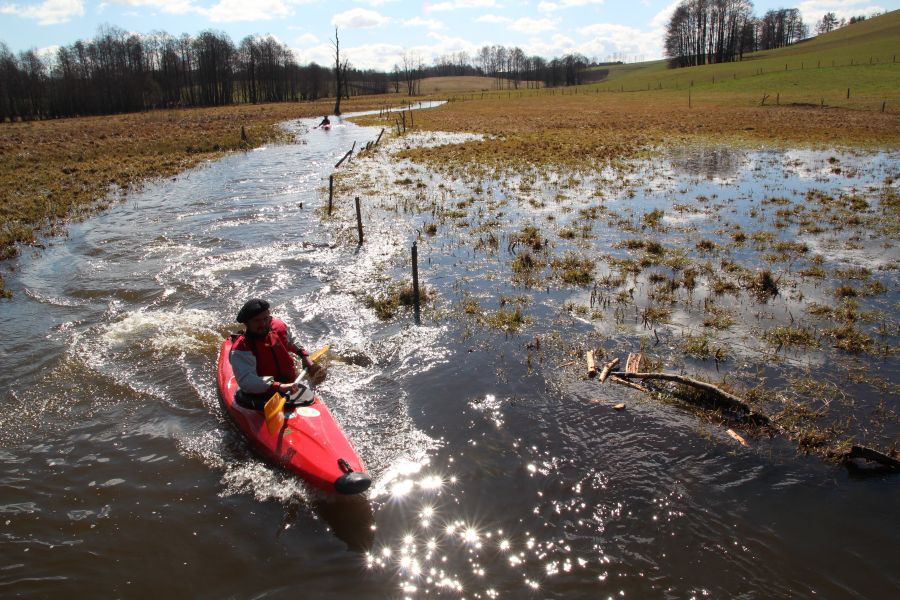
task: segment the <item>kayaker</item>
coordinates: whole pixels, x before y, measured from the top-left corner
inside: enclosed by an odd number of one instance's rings
[[[292,354],[297,355],[312,380],[322,379],[316,375],[323,375],[320,368],[309,360],[307,352],[295,340],[290,330],[284,322],[271,316],[269,302],[256,298],[246,301],[235,319],[245,325],[245,331],[234,340],[229,358],[235,377],[245,400],[255,408],[261,409],[264,402],[276,392],[286,394],[298,391],[298,385],[294,382],[299,374]]]
[[[323,127],[331,124],[329,119],[327,115],[323,116],[323,120],[322,121],[318,126],[319,127]]]

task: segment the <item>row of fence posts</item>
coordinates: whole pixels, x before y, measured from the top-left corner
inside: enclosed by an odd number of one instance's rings
[[[543,89],[543,93],[555,96],[557,91],[556,88]],[[870,56],[868,65],[881,64],[881,60]],[[758,68],[753,75],[759,76],[765,74],[764,68]],[[851,57],[849,66],[854,66],[861,65],[863,62],[857,62]],[[464,94],[462,98],[455,96],[450,97],[449,101],[457,101],[466,99]],[[578,95],[578,85],[571,90],[572,95]],[[662,82],[658,80],[656,89],[663,90]],[[800,66],[800,70],[805,70],[805,61],[801,61]],[[498,92],[496,96],[498,100],[502,99],[502,92]],[[737,73],[733,72],[732,77],[733,81],[737,79]],[[712,83],[716,84],[716,76],[712,74]],[[675,89],[679,89],[680,85],[676,79],[675,85]],[[896,63],[896,54],[892,56],[892,63]],[[789,71],[789,63],[785,63],[785,71]],[[651,90],[651,83],[647,82],[647,91]],[[620,88],[619,92],[624,92],[624,85],[620,84]],[[565,96],[565,89],[560,89],[560,94]],[[507,98],[511,98],[513,92],[507,92]],[[835,60],[831,60],[831,66],[836,67]],[[881,112],[885,111],[886,101],[883,104]],[[821,68],[821,59],[817,63],[817,68]],[[600,89],[599,87],[595,89],[595,93],[599,95]],[[523,92],[519,91],[517,96],[522,98]],[[689,87],[693,87],[694,81],[690,80]],[[847,98],[850,99],[850,91],[848,87]],[[475,94],[472,93],[471,100],[475,100]],[[484,92],[481,92],[481,99],[484,100]],[[612,92],[612,89],[607,89],[606,92]],[[691,103],[689,92],[689,108]],[[824,98],[821,104],[824,108]],[[398,133],[401,127],[398,123]],[[584,89],[581,93],[585,93]]]
[[[411,250],[413,290],[414,318],[416,324],[420,324],[420,291],[418,274],[417,243],[414,240]],[[361,203],[359,195],[354,197],[356,215],[358,238],[358,246],[362,246],[364,242],[364,234],[361,210]],[[330,217],[333,209],[334,187],[334,175],[333,173],[329,175],[328,217]],[[350,158],[357,142],[355,142],[348,152],[335,166],[336,169],[346,160]],[[366,149],[377,145],[379,142],[385,130],[383,128],[375,141],[367,144]],[[412,123],[412,117],[410,114],[410,123]]]

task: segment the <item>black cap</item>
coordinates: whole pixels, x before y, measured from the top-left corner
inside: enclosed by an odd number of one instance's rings
[[[267,310],[270,306],[269,302],[258,298],[254,298],[246,302],[240,310],[235,320],[240,323],[247,323],[249,320]]]

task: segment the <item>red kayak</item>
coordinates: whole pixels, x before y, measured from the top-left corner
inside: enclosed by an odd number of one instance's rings
[[[298,475],[314,487],[327,492],[342,494],[358,494],[369,488],[371,481],[360,458],[320,397],[316,393],[309,403],[284,409],[284,425],[272,435],[267,428],[263,411],[241,406],[235,396],[240,392],[228,357],[234,340],[233,336],[223,342],[219,355],[217,379],[220,403],[255,451],[265,459]]]
[[[330,124],[326,124],[321,126],[323,130],[329,130],[331,129],[331,125]]]

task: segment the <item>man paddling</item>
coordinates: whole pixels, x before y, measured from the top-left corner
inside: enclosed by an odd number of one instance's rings
[[[328,126],[331,124],[329,119],[327,115],[323,116],[323,120],[321,122],[317,127],[323,127]]]
[[[247,301],[239,311],[236,320],[245,325],[245,331],[235,339],[229,357],[230,362],[245,403],[256,409],[261,409],[266,400],[276,393],[288,394],[298,391],[297,379],[298,371],[292,354],[298,356],[312,379],[322,379],[324,375],[320,368],[309,360],[309,355],[295,340],[290,330],[284,322],[271,316],[269,302],[255,298]]]

